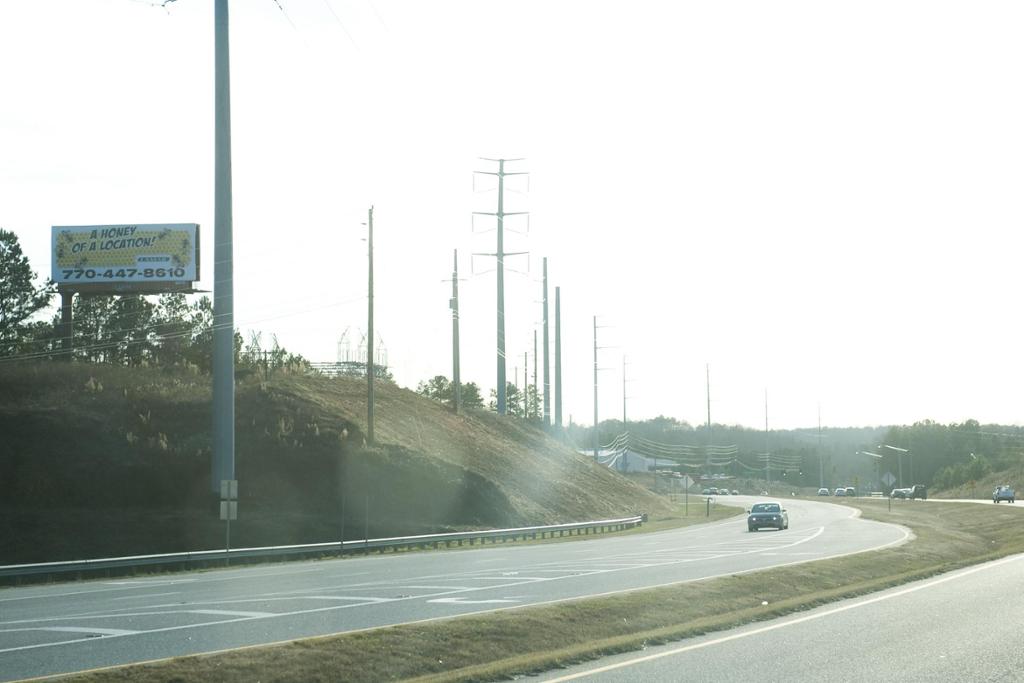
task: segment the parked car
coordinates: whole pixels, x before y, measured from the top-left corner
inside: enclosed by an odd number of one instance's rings
[[[709,495],[712,493],[711,492],[710,488],[704,488],[701,493],[703,495]]]
[[[1006,485],[1003,485],[998,487],[994,490],[992,495],[994,504],[1002,501],[1006,501],[1010,503],[1015,503],[1015,490]]]
[[[709,491],[711,496],[712,495],[718,495],[720,490],[716,487],[711,487]]]
[[[839,497],[844,497],[846,494],[846,488],[844,487],[837,487],[834,492],[834,496]]]
[[[893,498],[905,499],[910,497],[911,489],[907,488],[893,488],[890,494],[890,497]]]
[[[846,494],[844,494],[848,497],[856,497],[857,493],[855,487],[849,486],[850,487],[846,487]]]
[[[775,528],[780,531],[788,528],[788,515],[785,509],[777,502],[766,502],[754,504],[748,511],[748,532],[752,532],[761,528],[768,527]]]
[[[725,488],[720,488],[722,489],[718,489],[718,494],[721,495],[729,495],[729,490]]]
[[[917,499],[927,500],[927,490],[925,486],[921,485],[914,485],[908,489],[909,495],[908,493],[907,498],[912,499],[919,498]]]
[[[817,495],[820,496],[830,496],[830,492],[828,488],[823,487],[818,489]]]
[[[740,495],[738,490],[732,490],[731,493],[731,495]]]

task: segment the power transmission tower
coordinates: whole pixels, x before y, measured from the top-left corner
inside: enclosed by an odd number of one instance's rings
[[[555,424],[559,431],[562,427],[562,392],[561,369],[561,324],[560,309],[560,287],[556,287],[555,290]]]
[[[707,423],[709,439],[709,445],[713,445],[713,439],[711,415],[710,383],[709,368],[709,364],[706,364],[706,384],[707,406]]]
[[[623,424],[623,432],[628,434],[627,409],[627,376],[626,369],[628,365],[626,356],[623,355],[622,363],[623,365],[622,373],[623,389],[623,414],[622,418]],[[622,462],[623,471],[628,472],[628,441],[626,447],[623,451]]]
[[[522,402],[523,400],[523,419],[529,419],[529,402],[528,398],[529,390],[529,383],[528,374],[529,370],[528,357],[528,351],[524,351],[524,364]]]
[[[599,445],[598,398],[598,372],[602,369],[598,365],[598,350],[612,347],[599,347],[597,341],[597,331],[599,326],[597,324],[597,316],[593,316],[593,350],[594,368],[593,372],[594,408],[594,457],[596,462],[598,458]]]
[[[462,404],[462,392],[460,376],[459,306],[458,283],[458,253],[456,248],[454,255],[452,279],[452,296],[450,302],[450,307],[452,311],[453,366],[453,378],[454,410],[456,414],[460,413]]]
[[[823,457],[822,450],[822,443],[821,410],[820,401],[817,406],[818,410],[818,448],[819,470],[819,487],[824,487]]]
[[[547,257],[543,257],[543,262],[543,423],[545,428],[549,427],[551,419],[550,410],[550,395],[549,352],[548,283]]]
[[[373,271],[373,207],[371,206],[368,213],[368,327],[366,368],[367,374],[368,405],[367,420],[367,444],[373,444],[374,440],[374,379],[375,373],[374,350],[374,294]]]
[[[766,387],[765,392],[765,451],[766,473],[766,492],[770,484],[770,467],[771,457],[769,447],[768,411],[768,393]]]
[[[593,393],[594,415],[594,455],[595,463],[598,459],[599,440],[598,431],[598,360],[597,353],[598,349],[597,342],[597,319],[595,315],[593,318]]]
[[[538,412],[537,398],[538,398],[537,386],[538,378],[538,359],[537,332],[536,328],[533,332],[533,392],[532,396],[533,406],[532,405],[533,415],[529,417],[539,417]]]
[[[496,257],[497,266],[497,413],[504,416],[507,412],[506,379],[505,319],[504,314],[504,260],[506,256],[518,255],[526,252],[504,252],[504,217],[514,215],[524,215],[528,212],[504,212],[504,177],[514,175],[527,175],[527,172],[505,172],[504,167],[506,162],[520,161],[523,159],[494,159],[480,158],[485,161],[498,162],[498,172],[477,171],[473,173],[498,176],[498,186],[497,211],[493,213],[483,212],[472,212],[476,215],[488,215],[495,216],[497,220],[497,251],[492,254],[482,254]]]

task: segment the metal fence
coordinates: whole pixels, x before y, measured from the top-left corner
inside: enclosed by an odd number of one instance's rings
[[[308,544],[214,550],[55,562],[0,566],[0,578],[37,577],[55,575],[78,574],[83,575],[95,572],[149,567],[154,568],[176,569],[230,563],[235,560],[246,560],[293,556],[324,556],[363,552],[423,548],[435,548],[493,543],[595,534],[611,531],[618,531],[640,526],[646,519],[646,514],[632,517],[555,525],[356,540]]]

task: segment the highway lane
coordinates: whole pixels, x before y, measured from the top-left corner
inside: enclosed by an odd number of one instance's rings
[[[540,677],[549,683],[575,681],[606,683],[631,681],[712,681],[727,680],[807,681],[827,679],[874,681],[878,680],[963,682],[1024,680],[1024,650],[1021,646],[1020,617],[1024,610],[1024,555],[1018,555],[863,597],[851,599],[792,616],[764,622],[593,662]]]
[[[790,513],[790,530],[747,533],[744,517],[672,531],[562,543],[496,547],[271,565],[159,576],[14,588],[0,591],[0,679],[7,680],[368,628],[546,603],[713,577],[868,550],[904,542],[909,533],[901,527],[858,519],[851,508],[814,501],[785,500]],[[739,496],[722,501],[746,506],[762,498]]]

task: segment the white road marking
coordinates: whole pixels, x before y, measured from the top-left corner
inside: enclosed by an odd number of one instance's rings
[[[576,596],[475,611],[474,614],[484,614],[526,607],[556,604],[587,598],[597,598],[668,586],[680,585],[725,576],[744,574],[763,570],[767,567],[757,567],[744,570],[735,570],[716,574],[637,587],[614,590],[585,596]],[[265,613],[265,617],[246,617],[194,624],[186,624],[146,630],[138,633],[161,633],[241,622],[256,618],[268,618],[294,616],[335,611],[349,608],[366,606],[362,603],[317,608],[277,613]],[[904,542],[913,535],[905,528],[898,527],[902,532],[902,538],[870,548],[823,556],[816,559],[832,559],[890,547]],[[0,649],[1,653],[88,642],[93,639],[85,638],[53,643],[43,643]],[[487,590],[524,585],[529,582],[519,581],[495,586],[466,588],[448,591],[449,594]],[[344,633],[357,633],[378,630],[399,624],[382,625],[349,630]],[[782,547],[789,547],[809,541],[824,532],[825,527],[819,527],[813,535]],[[432,617],[400,623],[407,624],[427,623],[452,617]],[[457,576],[474,577],[463,574],[440,574],[419,578],[453,578]],[[36,623],[44,621],[57,621],[56,617],[36,620],[25,620],[5,623]],[[795,560],[795,561],[775,565],[771,568],[805,563],[810,560]],[[395,601],[422,599],[428,596],[419,595],[393,599]],[[560,577],[537,578],[538,581],[554,581],[574,576],[558,576]],[[387,586],[388,582],[367,582],[366,586]],[[146,614],[113,614],[100,616],[141,616]],[[715,559],[721,555],[709,558],[695,558],[682,562],[691,562],[700,559]],[[859,516],[859,510],[854,510],[850,517]],[[762,552],[761,548],[741,554]],[[234,576],[216,580],[234,580]],[[263,643],[254,646],[272,645],[276,643]],[[153,614],[170,614],[175,612],[158,612]],[[295,593],[300,591],[288,591],[280,594]],[[352,584],[340,587],[353,588]],[[290,642],[290,639],[277,642]],[[719,526],[724,523],[719,523],[714,526]]]
[[[272,616],[276,616],[277,613],[263,612],[255,612],[220,610],[200,609],[202,610],[184,610],[183,613],[211,615],[218,616],[235,616],[251,618],[260,618]]]
[[[118,586],[141,587],[147,587],[169,585],[183,583],[191,583],[197,580],[190,577],[186,579],[154,580],[136,580],[114,581],[108,581],[104,582],[105,585]]]
[[[157,597],[161,597],[181,594],[180,590],[175,592],[171,592],[152,594],[147,593],[138,595],[120,597],[112,598],[112,600],[128,600],[151,599]]]
[[[554,577],[546,577],[524,576],[516,575],[518,576],[475,577],[466,577],[473,580],[488,581],[514,581],[520,583],[535,581],[545,581],[550,580]],[[479,590],[482,589],[478,587],[471,590]],[[544,570],[547,571],[560,571],[558,570]]]
[[[358,596],[360,597],[350,596],[320,595],[309,595],[307,596],[296,596],[296,599],[319,600],[354,601],[365,603],[381,603],[394,601],[397,598],[382,598],[366,596]]]
[[[477,604],[490,604],[513,603],[519,602],[519,600],[507,599],[470,600],[465,598],[455,597],[451,598],[443,598],[428,600],[427,603],[452,604],[464,605]]]
[[[891,593],[874,597],[820,612],[769,625],[751,630],[640,657],[548,680],[547,683],[560,683],[630,666],[757,635],[829,616],[909,594],[1012,562],[1021,560],[1024,555],[1018,555],[979,566],[921,584],[913,586]]]
[[[109,629],[90,627],[81,627],[65,626],[63,627],[46,627],[19,629],[15,630],[28,631],[46,631],[76,633],[90,633],[105,636],[115,636],[130,635],[138,633],[140,631],[121,629]]]

